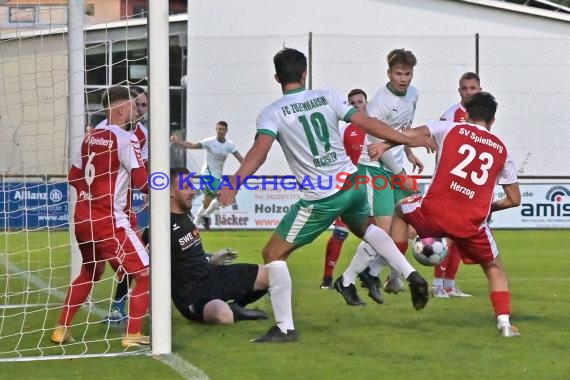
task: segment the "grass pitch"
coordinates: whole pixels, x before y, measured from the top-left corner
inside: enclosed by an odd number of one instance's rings
[[[173,352],[200,369],[212,379],[362,379],[388,376],[392,379],[570,379],[570,365],[567,360],[570,331],[567,326],[570,309],[568,266],[568,250],[570,239],[569,231],[496,231],[496,236],[509,277],[512,294],[513,323],[517,325],[523,335],[519,338],[507,339],[498,337],[485,278],[479,266],[461,266],[458,276],[458,283],[463,291],[473,294],[472,298],[431,299],[425,310],[415,312],[411,305],[409,291],[399,295],[385,295],[385,305],[374,304],[360,288],[361,296],[369,303],[364,307],[349,307],[337,292],[320,289],[325,245],[329,235],[325,233],[314,243],[295,252],[288,261],[293,281],[293,297],[295,324],[300,338],[298,343],[282,345],[253,344],[248,340],[264,333],[274,321],[244,322],[225,327],[201,325],[185,321],[173,307]],[[177,379],[182,377],[160,362],[144,356],[130,357],[12,363],[3,363],[0,378],[43,379],[59,378],[100,379],[150,378]],[[239,262],[261,263],[260,252],[271,232],[203,232],[203,240],[208,252],[229,246],[240,251]],[[350,260],[358,241],[352,236],[346,243],[334,275],[339,276]],[[271,312],[269,297],[264,297],[255,306]],[[426,278],[432,279],[432,269],[414,264]],[[0,350],[6,344],[0,340]]]

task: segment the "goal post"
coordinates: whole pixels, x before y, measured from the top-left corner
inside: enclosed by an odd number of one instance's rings
[[[81,141],[84,135],[85,125],[85,107],[84,103],[85,85],[85,69],[84,48],[85,44],[84,31],[84,0],[68,0],[68,7],[68,115],[69,130],[68,139],[68,168],[72,161],[79,153]],[[73,223],[69,223],[71,263],[70,282],[79,274],[81,263],[81,255],[78,248],[74,233],[74,227]],[[69,186],[68,198],[69,206],[69,220],[73,221],[74,206],[77,199],[77,195],[74,189]]]
[[[150,150],[151,154],[150,167],[151,173],[158,172],[169,174],[170,170],[170,155],[169,80],[169,72],[163,68],[169,66],[169,32],[168,1],[149,0],[149,91],[152,97],[150,108],[150,125],[155,127],[150,129]],[[150,203],[151,207],[150,228],[151,254],[151,295],[155,295],[151,299],[152,331],[152,353],[156,355],[171,353],[171,320],[170,245],[170,194],[167,188],[163,190],[151,189]]]
[[[108,265],[102,278],[95,286],[73,320],[71,328],[75,342],[54,345],[50,338],[59,317],[67,290],[81,268],[81,258],[73,233],[73,209],[75,191],[68,187],[66,175],[73,159],[77,156],[88,124],[99,122],[105,111],[101,105],[101,95],[106,88],[116,85],[141,86],[151,94],[149,103],[150,131],[150,160],[152,171],[169,172],[170,96],[168,61],[172,42],[169,36],[169,5],[167,1],[149,0],[148,18],[125,18],[119,13],[89,27],[84,0],[70,0],[66,6],[38,0],[27,2],[25,6],[11,5],[10,16],[15,23],[10,30],[0,28],[0,361],[19,361],[141,354],[170,354],[171,338],[169,189],[151,192],[151,245],[164,248],[151,250],[151,318],[146,314],[142,332],[151,334],[151,347],[124,349],[121,345],[125,324],[102,323],[112,306],[118,279]],[[107,0],[94,0],[91,5],[105,14]]]

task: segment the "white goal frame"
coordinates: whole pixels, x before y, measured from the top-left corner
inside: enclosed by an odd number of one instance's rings
[[[149,44],[149,92],[152,96],[149,109],[150,123],[150,172],[161,172],[169,174],[170,170],[170,132],[169,71],[163,68],[169,67],[169,6],[168,1],[160,0],[148,0],[149,8],[148,26]],[[151,189],[150,198],[151,213],[150,218],[151,274],[151,324],[152,328],[151,341],[153,355],[171,354],[171,315],[170,246],[170,197],[168,189],[162,190]]]
[[[162,172],[168,174],[170,170],[170,101],[169,70],[164,69],[169,66],[169,2],[161,0],[148,0],[147,34],[148,38],[148,89],[152,96],[148,112],[151,127],[149,140],[150,152],[149,157],[151,172]],[[170,246],[170,198],[168,188],[164,190],[150,190],[150,223],[151,257],[150,274],[151,278],[150,297],[150,326],[151,346],[150,354],[157,356],[170,354],[172,350],[171,317]],[[67,170],[63,159],[69,166],[78,154],[85,131],[85,47],[85,37],[86,27],[84,18],[85,0],[68,0],[67,11],[67,30],[63,26],[58,32],[67,39],[67,68],[62,63],[57,67],[65,74],[63,70],[67,69],[67,130],[65,141],[65,154],[61,155],[62,161],[62,170]],[[79,358],[149,354],[148,349],[135,352],[75,353],[52,354],[42,351],[43,347],[38,346],[36,356],[20,356],[0,358],[0,362]],[[76,198],[75,190],[70,188],[68,192],[69,209],[69,241],[70,259],[69,282],[78,275],[81,265],[81,258],[73,230],[73,209]],[[4,305],[4,309],[27,307],[55,307],[61,303],[48,304]],[[46,341],[52,329],[44,327],[41,340]],[[63,298],[63,293],[57,289],[53,291],[57,298]],[[103,312],[100,308],[92,313],[101,318]],[[97,308],[88,302],[85,307]]]

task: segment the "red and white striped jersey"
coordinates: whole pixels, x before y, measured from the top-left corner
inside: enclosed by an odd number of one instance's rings
[[[149,135],[148,128],[144,126],[141,122],[137,122],[135,128],[131,130],[131,133],[135,134],[139,141],[140,149],[142,158],[145,164],[145,168],[148,163],[149,155],[148,137]],[[103,119],[95,128],[95,129],[107,127],[108,123],[107,119]],[[147,166],[147,170],[149,169]]]
[[[146,167],[149,157],[148,134],[149,136],[148,128],[144,126],[141,122],[137,122],[135,129],[131,132],[138,138],[140,147],[141,155]],[[148,172],[148,166],[147,169]]]
[[[114,125],[105,125],[97,128],[83,140],[80,153],[71,167],[68,178],[71,185],[77,189],[78,197],[74,217],[75,223],[88,222],[92,224],[94,239],[98,236],[108,236],[117,228],[130,226],[128,214],[131,202],[131,186],[147,191],[147,174],[145,170],[138,139],[135,135]]]

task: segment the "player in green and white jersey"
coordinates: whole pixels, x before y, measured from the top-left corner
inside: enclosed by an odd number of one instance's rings
[[[374,255],[381,255],[407,279],[411,290],[412,302],[415,309],[422,309],[428,301],[427,283],[398,250],[394,243],[385,232],[367,221],[369,210],[364,186],[355,186],[356,177],[361,174],[347,156],[338,129],[338,121],[354,122],[371,135],[400,144],[433,148],[432,140],[425,136],[401,134],[383,123],[358,112],[337,93],[323,90],[306,90],[307,61],[304,54],[294,49],[285,48],[274,56],[275,78],[282,88],[283,97],[264,109],[258,117],[255,142],[231,180],[232,187],[224,185],[219,196],[221,204],[226,205],[233,203],[237,191],[235,187],[238,179],[251,175],[263,164],[274,140],[280,143],[291,170],[300,184],[310,184],[314,186],[304,186],[302,199],[294,204],[282,220],[263,250],[263,256],[268,274],[271,299],[276,324],[264,335],[254,341],[259,342],[288,342],[298,340],[293,322],[291,297],[292,283],[286,261],[289,255],[297,248],[311,242],[322,232],[328,229],[337,216],[341,216],[355,235],[369,242],[375,250]],[[339,278],[335,283],[335,287],[349,304],[356,293],[355,286]],[[344,180],[336,186],[317,186],[319,180],[328,181],[329,176],[339,179],[339,174]]]
[[[228,125],[226,121],[219,121],[216,125],[216,136],[206,138],[198,142],[193,142],[185,141],[174,135],[171,136],[171,142],[188,149],[207,149],[206,158],[201,171],[201,176],[208,176],[209,181],[205,181],[204,196],[202,204],[197,213],[193,221],[196,225],[201,224],[207,231],[210,227],[211,222],[210,215],[220,208],[217,198],[218,191],[223,173],[223,167],[229,154],[233,154],[241,164],[243,158],[232,141],[226,138],[228,130]]]
[[[411,83],[413,76],[413,69],[418,61],[412,52],[404,49],[394,49],[387,55],[388,73],[389,82],[377,91],[367,106],[367,114],[387,124],[395,130],[401,132],[411,128],[414,117],[419,95],[417,90]],[[403,169],[404,161],[404,152],[415,170],[416,166],[420,173],[423,169],[423,164],[411,151],[410,147],[398,146],[383,154],[381,160],[370,160],[366,146],[362,153],[359,162],[365,169],[370,177],[383,177],[388,185],[384,187],[382,182],[374,188],[370,183],[368,191],[371,212],[376,224],[388,233],[395,204],[400,200],[412,193],[410,180],[403,183],[405,189],[394,185],[393,177],[407,174]],[[369,268],[359,275],[363,283],[369,290],[369,295],[377,302],[382,299],[379,289],[379,275],[386,262],[380,257],[370,262]],[[389,293],[397,293],[403,290],[403,284],[397,271],[393,267],[384,286],[385,291]],[[360,261],[370,261],[369,255],[370,247],[363,241],[358,247],[353,260]],[[378,142],[377,138],[369,136],[370,142]],[[352,262],[347,271],[352,271]],[[354,263],[359,268],[361,263]]]

